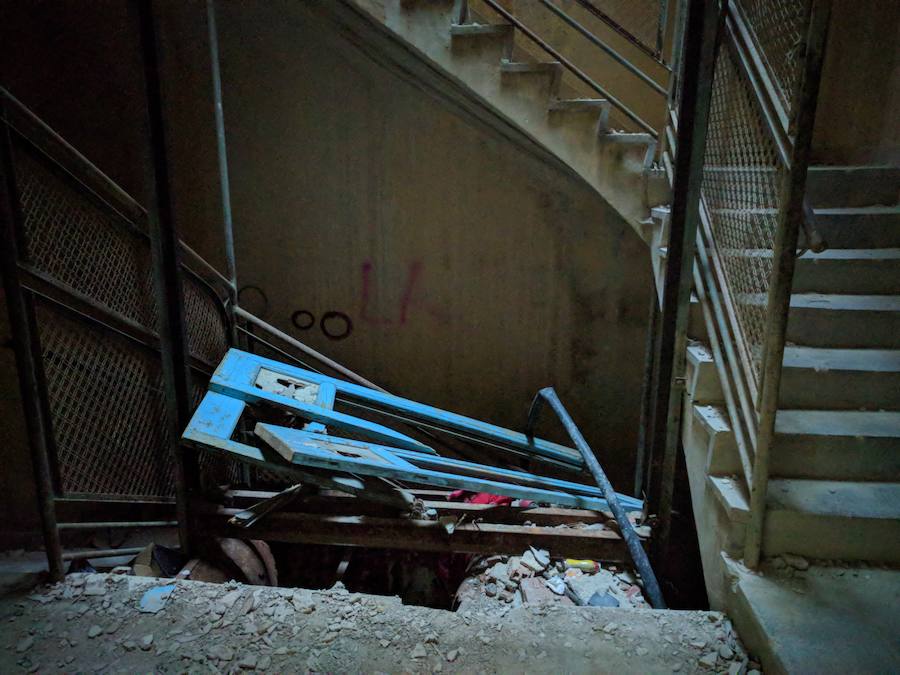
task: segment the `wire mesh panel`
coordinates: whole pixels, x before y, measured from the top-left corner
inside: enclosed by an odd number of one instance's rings
[[[186,273],[183,282],[183,298],[188,345],[191,355],[213,365],[217,365],[227,351],[229,344],[226,321],[217,302],[210,289],[205,288],[202,283]]]
[[[58,309],[38,303],[36,317],[48,393],[52,427],[62,492],[146,496],[171,496],[174,492],[173,470],[168,446],[165,402],[160,358],[157,353],[129,339],[68,317]]]
[[[24,255],[32,265],[78,292],[95,300],[118,314],[155,330],[158,312],[156,306],[151,273],[149,241],[109,208],[103,206],[69,177],[56,168],[52,168],[23,147],[17,146],[15,156],[16,179],[23,218]]]
[[[773,249],[779,209],[778,186],[782,169],[774,142],[766,127],[751,85],[736,63],[731,50],[723,47],[717,60],[713,88],[702,189],[716,251],[723,266],[728,295],[733,305],[752,380],[758,384],[765,334],[767,294],[773,268]]]
[[[759,48],[765,59],[779,94],[786,109],[790,109],[792,95],[796,87],[801,72],[806,30],[809,18],[809,0],[740,0],[740,5]]]
[[[35,318],[45,376],[59,491],[63,494],[117,495],[132,498],[174,496],[174,475],[170,450],[160,356],[152,336],[159,331],[159,313],[154,289],[150,240],[143,230],[146,224],[124,216],[119,204],[102,199],[75,176],[83,177],[80,158],[53,159],[25,136],[14,135],[13,156],[17,194],[22,220],[18,234],[22,261],[53,282],[63,298],[81,296],[104,310],[106,318],[82,316],[48,302],[37,301]],[[185,272],[183,286],[188,346],[192,356],[212,365],[217,364],[229,346],[226,318],[217,293],[199,278]],[[240,473],[234,462],[203,461],[214,482],[232,482]],[[150,334],[138,340],[123,336],[106,325],[120,326],[123,319],[142,325]],[[206,381],[200,381],[197,400],[205,389]]]

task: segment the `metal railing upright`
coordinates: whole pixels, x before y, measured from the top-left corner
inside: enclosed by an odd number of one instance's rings
[[[745,541],[744,562],[752,567],[759,563],[765,514],[769,458],[774,432],[794,268],[801,228],[807,228],[808,207],[804,202],[807,171],[830,13],[830,0],[730,0],[725,15],[721,46],[717,49],[704,157],[691,159],[702,163],[702,185],[698,213],[700,226],[696,244],[695,280],[738,448],[742,477],[749,493],[750,517]],[[679,127],[687,123],[676,113],[682,94],[683,45],[677,43],[663,161],[671,180],[676,178]],[[674,372],[670,395],[680,403],[684,372]],[[670,459],[677,450],[677,438],[668,438],[663,455]],[[663,500],[659,512],[664,524],[670,516],[671,504]]]

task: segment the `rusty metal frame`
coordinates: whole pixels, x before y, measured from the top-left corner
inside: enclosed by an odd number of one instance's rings
[[[161,527],[159,517],[142,520],[140,503],[148,503],[147,498],[119,495],[62,493],[55,453],[55,441],[32,298],[36,298],[79,323],[122,336],[141,348],[160,355],[165,347],[165,336],[80,292],[33,265],[22,254],[23,231],[11,144],[27,149],[35,159],[63,176],[73,189],[115,216],[115,224],[150,244],[146,211],[95,166],[6,91],[0,88],[0,141],[2,155],[3,263],[7,302],[16,350],[16,360],[28,425],[29,446],[34,465],[45,548],[51,577],[57,579],[63,575],[64,561],[81,553],[63,550],[60,530],[89,529],[98,526],[79,514],[114,504],[134,504],[136,511],[123,514],[122,525]],[[169,242],[186,259],[178,263],[181,272],[197,291],[206,296],[220,318],[227,338],[232,323],[223,300],[229,296],[227,279],[182,242],[175,239]],[[216,365],[192,354],[185,357],[186,368],[193,377],[208,378]],[[183,287],[179,286],[172,292],[181,295]],[[71,504],[83,504],[73,512]],[[172,500],[160,499],[158,503],[165,504]]]

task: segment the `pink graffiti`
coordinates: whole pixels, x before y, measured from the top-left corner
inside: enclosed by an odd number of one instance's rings
[[[429,304],[422,296],[421,288],[424,265],[421,260],[415,260],[409,263],[400,298],[396,319],[383,316],[371,316],[369,304],[372,298],[372,291],[374,284],[374,265],[371,260],[366,260],[361,265],[362,277],[361,306],[360,316],[363,321],[373,325],[405,325],[410,317],[411,310],[416,307],[420,307],[428,314],[434,318],[444,321],[446,318],[443,313]]]

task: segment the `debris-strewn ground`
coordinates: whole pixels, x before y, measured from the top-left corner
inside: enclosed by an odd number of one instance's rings
[[[236,672],[242,670],[281,672],[323,671],[328,672],[632,672],[743,672],[749,665],[727,619],[718,613],[570,607],[534,607],[527,605],[489,616],[473,611],[454,612],[402,605],[397,598],[348,593],[341,585],[325,591],[179,581],[157,614],[140,612],[139,605],[147,590],[170,583],[163,580],[120,575],[69,575],[65,582],[0,600],[0,672]]]

